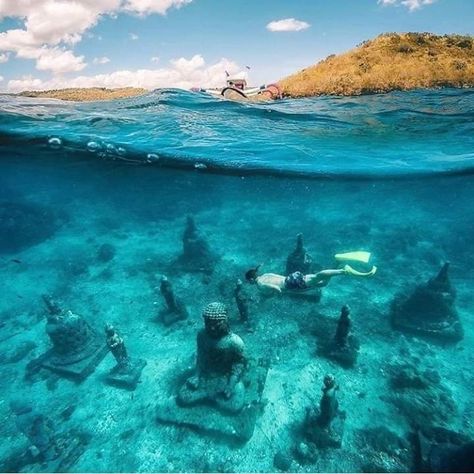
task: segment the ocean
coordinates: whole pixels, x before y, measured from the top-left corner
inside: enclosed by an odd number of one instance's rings
[[[78,103],[0,95],[0,417],[0,472],[271,472],[412,472],[422,468],[441,472],[474,436],[474,326],[472,321],[474,269],[474,89],[421,90],[356,97],[323,97],[254,104],[218,100],[205,95],[170,89],[112,102]],[[245,344],[241,361],[222,377],[228,381],[237,370],[245,401],[236,413],[222,407],[237,394],[211,390],[201,383],[205,397],[188,406],[178,400],[188,376],[196,370],[197,335],[204,327],[203,314],[213,301],[226,305],[230,328]],[[285,280],[283,291],[267,291],[245,278],[248,270],[287,277],[298,234],[302,234],[307,255],[293,267],[309,275],[327,269],[351,268],[314,289],[292,291]],[[112,324],[127,348],[128,360],[118,378],[110,377],[121,361],[107,351],[104,324]],[[160,288],[165,274],[185,312],[170,310]],[[350,330],[341,344],[335,336],[344,304],[350,306]],[[233,363],[221,344],[218,357],[206,357],[204,372]],[[241,279],[248,316],[243,317],[236,300],[237,279]],[[334,376],[336,386],[321,392],[327,374]],[[370,261],[346,254],[352,252],[370,252]],[[50,296],[61,309],[44,304]],[[330,422],[322,422],[323,411],[328,410]]]

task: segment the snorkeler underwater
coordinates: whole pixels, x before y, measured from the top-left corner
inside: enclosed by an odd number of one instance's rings
[[[0,0],[0,451],[0,472],[474,472],[474,240],[474,39],[471,35],[474,1],[455,0],[373,0],[221,2],[217,0]]]

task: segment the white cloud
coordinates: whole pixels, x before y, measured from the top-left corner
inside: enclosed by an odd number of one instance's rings
[[[136,41],[134,40],[138,40],[139,38],[139,36],[138,35],[134,33],[130,33],[129,36],[130,39]]]
[[[97,57],[93,59],[93,63],[96,64],[106,64],[110,62],[110,60],[109,58],[104,56],[105,57]]]
[[[0,53],[0,64],[2,63],[6,63],[9,59],[9,53]]]
[[[23,27],[0,32],[0,53],[11,52],[16,54],[18,58],[36,60],[36,67],[41,70],[50,70],[54,74],[78,71],[86,66],[82,56],[75,56],[71,48],[82,39],[83,35],[96,25],[104,15],[115,16],[122,11],[140,16],[156,13],[164,15],[171,8],[179,8],[193,0],[0,0],[0,20],[6,17],[19,18],[23,23]],[[50,60],[53,56],[60,59],[61,64],[57,66]]]
[[[124,9],[140,15],[145,15],[149,14],[156,13],[163,15],[171,8],[179,8],[192,2],[192,0],[125,0],[123,7]]]
[[[1,83],[4,79],[4,77],[2,76],[0,76],[0,81]]]
[[[425,6],[433,4],[437,0],[378,0],[378,3],[384,6],[403,6],[407,7],[409,11],[413,11],[421,8]]]
[[[267,24],[266,27],[269,31],[276,32],[301,31],[306,29],[310,27],[310,24],[304,21],[297,20],[293,18],[288,18],[280,20],[274,21]]]
[[[42,80],[29,76],[8,81],[7,90],[11,92],[17,92],[25,90],[35,90],[56,89],[68,87],[104,87],[111,88],[132,86],[150,89],[165,87],[176,87],[186,89],[196,86],[207,87],[220,87],[226,82],[225,70],[234,76],[246,77],[246,72],[239,67],[235,62],[223,58],[215,64],[207,65],[201,55],[195,55],[189,59],[181,58],[170,61],[169,67],[153,69],[127,70],[121,70],[106,74],[93,75],[89,76],[84,75],[73,78],[65,78],[58,76],[48,80]]]
[[[157,56],[155,56],[151,58],[150,61],[154,63],[158,63],[160,60],[161,59]]]

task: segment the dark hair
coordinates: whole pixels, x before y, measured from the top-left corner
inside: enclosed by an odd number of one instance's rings
[[[245,278],[248,282],[253,283],[255,283],[257,277],[258,271],[261,265],[258,265],[258,266],[249,270],[245,273]]]

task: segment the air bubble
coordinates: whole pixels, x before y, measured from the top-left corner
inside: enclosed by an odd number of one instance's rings
[[[62,147],[62,140],[58,137],[51,137],[48,141],[48,145],[53,149],[58,149]]]
[[[89,152],[93,153],[97,152],[101,148],[99,143],[92,141],[91,141],[87,143],[87,148]]]
[[[203,164],[205,163],[198,163],[200,162],[194,164],[194,166],[195,169],[207,169],[207,165]]]
[[[149,153],[148,155],[147,153],[147,162],[151,162],[158,161],[160,159],[158,155],[153,153]]]
[[[126,153],[126,149],[122,147],[118,147],[116,151],[119,156],[125,156],[127,152]]]

